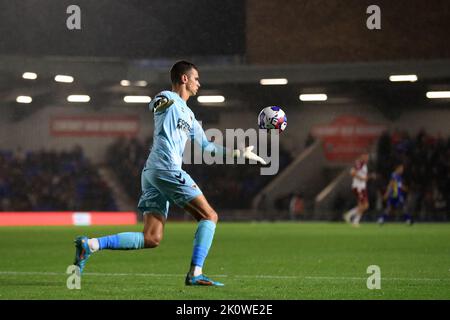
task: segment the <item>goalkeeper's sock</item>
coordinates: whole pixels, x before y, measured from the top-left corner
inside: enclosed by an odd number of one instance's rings
[[[126,232],[98,238],[97,240],[98,244],[98,250],[110,249],[115,250],[131,250],[140,249],[144,248],[144,236],[142,232]],[[95,241],[92,241],[92,248],[95,249]],[[93,238],[89,240],[94,240]]]
[[[97,238],[90,238],[92,239],[88,239],[88,245],[90,249],[91,253],[95,252],[99,250],[99,242]]]
[[[194,239],[194,244],[192,257],[191,264],[191,274],[195,276],[201,274],[203,265],[208,253],[211,246],[215,231],[216,224],[210,220],[201,220],[198,225],[196,233]]]
[[[198,266],[191,266],[190,274],[195,277],[200,275],[204,272],[202,272],[202,267]]]

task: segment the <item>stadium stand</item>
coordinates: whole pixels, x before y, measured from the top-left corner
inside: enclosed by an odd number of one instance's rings
[[[56,151],[46,150],[23,152],[19,149],[14,152],[6,150],[0,151],[0,211],[114,211],[118,209],[108,187],[100,177],[95,166],[84,156],[81,147],[77,146],[70,151]]]
[[[253,198],[274,176],[261,176],[259,173],[259,166],[245,165],[223,165],[219,164],[205,165],[183,164],[183,168],[190,174],[205,194],[214,207],[221,209],[249,209]],[[148,137],[142,142],[134,138],[129,139],[123,138],[119,138],[112,144],[108,148],[106,161],[110,167],[117,175],[127,191],[130,197],[137,200],[141,192],[140,185],[140,179],[141,171],[147,158],[152,137]],[[280,173],[291,162],[292,158],[289,152],[280,145]]]
[[[406,131],[399,131],[397,130],[391,133],[386,132],[380,137],[377,147],[377,154],[376,169],[379,175],[378,181],[376,181],[377,201],[379,201],[387,184],[394,165],[400,162],[405,164],[405,183],[408,187],[407,204],[409,210],[417,216],[421,220],[449,220],[448,214],[450,201],[450,138],[445,138],[441,135],[430,135],[425,130],[421,130],[415,135],[411,134]]]

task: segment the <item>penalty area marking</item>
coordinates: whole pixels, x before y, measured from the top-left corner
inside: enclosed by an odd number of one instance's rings
[[[356,281],[367,280],[367,278],[361,277],[343,277],[321,276],[289,276],[267,275],[211,275],[211,277],[218,277],[242,279],[246,278],[253,279],[281,279],[316,280],[345,281],[352,280]],[[186,276],[183,274],[168,274],[146,273],[91,273],[85,272],[82,276],[119,277],[127,276],[150,277],[158,278],[171,277],[177,278]],[[67,276],[67,274],[63,272],[50,272],[28,271],[0,271],[0,275],[31,276],[35,275],[48,276]],[[450,281],[450,278],[441,279],[435,278],[407,278],[387,277],[383,277],[382,281],[421,281],[425,282],[440,281]]]

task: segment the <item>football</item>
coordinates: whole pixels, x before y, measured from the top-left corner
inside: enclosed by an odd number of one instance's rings
[[[258,117],[258,125],[260,129],[278,129],[281,133],[286,129],[287,125],[287,118],[285,113],[280,107],[276,106],[268,106],[261,110]]]

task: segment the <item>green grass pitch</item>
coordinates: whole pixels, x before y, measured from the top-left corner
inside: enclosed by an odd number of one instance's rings
[[[289,300],[322,299],[450,299],[450,224],[417,224],[411,227],[401,224],[388,224],[382,227],[374,224],[363,224],[358,229],[342,223],[219,223],[213,245],[204,268],[205,274],[226,284],[224,288],[206,287],[184,287],[184,277],[189,265],[196,223],[169,222],[166,226],[164,238],[159,248],[134,251],[104,251],[96,253],[90,258],[81,281],[81,290],[69,290],[66,285],[68,275],[64,272],[73,261],[74,253],[73,238],[78,235],[98,236],[127,231],[141,231],[142,225],[124,227],[0,227],[0,299],[165,299],[176,300],[217,299],[221,300],[252,299]],[[367,285],[367,267],[375,264],[381,269],[381,289],[368,290]]]

